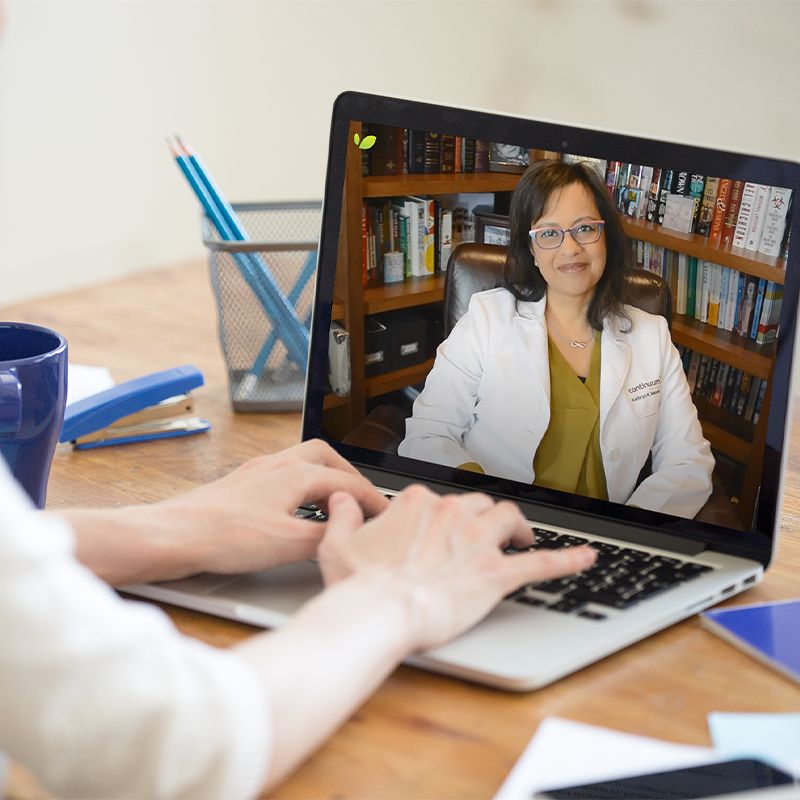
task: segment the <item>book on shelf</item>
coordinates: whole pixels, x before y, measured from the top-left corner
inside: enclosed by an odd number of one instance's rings
[[[455,135],[441,134],[440,139],[441,160],[440,163],[440,172],[444,174],[451,174],[455,173]]]
[[[407,238],[407,244],[405,272],[406,277],[415,277],[424,275],[424,203],[419,198],[411,197],[398,197],[394,202],[399,214],[406,218]]]
[[[695,202],[694,198],[674,193],[671,193],[666,196],[665,208],[663,219],[661,223],[663,227],[680,232],[687,233],[691,233],[692,229]]]
[[[647,207],[645,219],[650,222],[657,221],[658,207],[664,170],[660,168],[654,168],[650,184],[647,201]]]
[[[732,245],[736,247],[744,248],[747,241],[749,227],[752,214],[753,206],[758,188],[756,183],[746,182],[742,189],[736,225],[732,241]]]
[[[747,280],[747,275],[743,272],[739,273],[738,285],[736,288],[736,306],[733,318],[733,326],[731,329],[738,333],[741,322],[742,310],[742,299],[744,296],[744,286]]]
[[[406,128],[398,128],[396,138],[397,147],[396,151],[397,165],[397,175],[406,175],[409,171],[409,137],[410,131]]]
[[[770,194],[765,214],[763,230],[758,252],[770,256],[779,256],[781,252],[781,245],[784,235],[792,199],[792,191],[781,187],[771,187]]]
[[[614,198],[620,167],[620,162],[616,161],[608,161],[605,179],[606,184],[609,194],[612,199]]]
[[[367,214],[367,202],[362,200],[361,224],[362,236],[362,259],[363,285],[367,286],[369,278],[368,247]]]
[[[701,322],[708,323],[710,280],[710,265],[708,261],[704,259],[698,263],[698,271],[700,286],[700,302],[696,317]],[[700,263],[702,263],[702,269],[700,269]]]
[[[433,198],[427,197],[413,197],[412,199],[422,206],[421,225],[421,233],[423,245],[421,253],[420,275],[433,275],[435,267],[435,221],[436,217]]]
[[[666,210],[666,200],[668,195],[672,193],[672,189],[675,177],[675,171],[671,170],[662,170],[659,200],[657,215],[655,222],[663,224],[664,215]]]
[[[754,421],[753,418],[755,411],[755,409],[761,389],[762,384],[767,383],[763,379],[753,376],[751,379],[750,391],[749,391],[743,414],[743,418],[747,421]]]
[[[405,277],[404,260],[404,255],[402,251],[398,250],[390,250],[383,254],[383,282],[387,284],[403,281]]]
[[[750,217],[745,244],[745,249],[752,251],[758,251],[763,230],[770,193],[770,187],[763,184],[758,184],[756,190],[752,211]]]
[[[476,171],[475,167],[476,143],[476,139],[465,138],[463,141],[463,146],[462,150],[463,156],[463,164],[462,171],[466,173],[473,173]]]
[[[643,166],[641,175],[639,188],[642,194],[636,210],[636,218],[646,219],[648,210],[654,169],[648,166]]]
[[[490,143],[482,140],[475,140],[475,164],[474,173],[489,173],[489,159]]]
[[[687,262],[688,258],[685,253],[678,253],[678,270],[676,308],[677,315],[685,315],[687,312],[687,290],[688,266]]]
[[[713,393],[716,386],[718,373],[720,368],[721,362],[712,358],[710,361],[710,367],[706,373],[706,379],[702,388],[702,399],[703,399],[710,403],[712,402]]]
[[[753,378],[749,373],[743,373],[741,381],[741,385],[737,399],[736,414],[743,417],[750,391]]]
[[[734,326],[737,307],[738,295],[740,283],[740,271],[733,269],[728,269],[729,275],[729,280],[726,301],[726,312],[723,326],[726,331],[732,331]]]
[[[687,259],[687,276],[686,280],[687,284],[686,297],[686,314],[691,317],[695,317],[696,299],[697,271],[697,258],[690,255]]]
[[[407,170],[409,174],[424,174],[425,170],[425,131],[410,129],[408,137],[408,166]]]
[[[732,244],[737,223],[744,183],[743,181],[733,181],[731,187],[721,233],[721,239],[720,243],[724,246],[728,246]]]
[[[758,332],[758,326],[762,311],[766,287],[768,282],[764,278],[758,280],[758,287],[756,291],[756,299],[754,308],[753,319],[749,334],[749,338],[756,339]]]
[[[776,337],[780,319],[780,313],[783,295],[783,286],[772,281],[768,281],[764,293],[763,303],[757,329],[756,344],[765,344],[773,341]]]
[[[690,173],[683,171],[676,171],[673,175],[673,185],[671,191],[672,194],[688,196],[690,184]]]
[[[749,338],[749,332],[752,326],[753,318],[757,296],[758,280],[756,277],[748,275],[746,278],[743,294],[740,318],[739,335]]]
[[[709,276],[709,289],[708,300],[707,323],[714,328],[718,326],[722,280],[722,266],[708,262]]]
[[[728,179],[719,179],[716,197],[714,201],[714,205],[708,238],[709,244],[717,244],[721,243],[723,226],[730,198],[733,181]]]
[[[628,174],[628,180],[627,184],[629,189],[635,189],[637,190],[641,188],[643,166],[639,165],[631,164]]]
[[[706,237],[710,236],[711,227],[715,212],[715,206],[721,179],[713,177],[708,177],[705,182],[697,222],[695,226],[695,232],[700,235]]]
[[[728,376],[731,367],[726,363],[720,361],[712,392],[711,401],[712,405],[720,408],[724,391],[727,384]]]
[[[725,329],[725,324],[727,313],[727,307],[731,273],[729,269],[719,266],[720,276],[720,295],[718,316],[717,323],[717,327],[721,329]]]
[[[759,420],[760,414],[766,394],[767,382],[763,379],[760,385],[753,416],[753,424],[757,425]]]
[[[369,174],[375,176],[392,176],[398,174],[398,131],[402,134],[402,130],[395,127],[371,123],[369,127],[369,134],[376,137],[375,142],[369,152]],[[402,167],[399,173],[402,174]]]
[[[433,228],[434,232],[434,238],[433,261],[434,264],[433,271],[434,274],[441,272],[441,247],[440,243],[441,231],[441,225],[442,203],[440,198],[435,197],[431,199],[433,203],[434,224]]]
[[[440,267],[441,271],[446,271],[452,250],[452,229],[453,215],[451,210],[443,209],[440,216]]]
[[[697,232],[697,227],[700,216],[700,210],[704,194],[705,176],[698,174],[690,174],[689,181],[689,188],[686,195],[692,197],[694,201],[694,206],[691,232]]]
[[[697,384],[698,373],[701,355],[698,351],[693,351],[691,357],[689,369],[687,375],[687,379],[689,386],[690,394],[693,393]]]
[[[424,141],[424,170],[425,174],[434,174],[441,173],[442,160],[441,145],[441,139],[439,133],[426,131]]]
[[[454,139],[454,173],[461,173],[463,170],[463,149],[464,137],[455,136]]]

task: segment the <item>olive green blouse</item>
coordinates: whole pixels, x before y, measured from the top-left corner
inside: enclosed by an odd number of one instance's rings
[[[608,497],[599,439],[600,423],[599,416],[601,351],[599,333],[595,338],[589,373],[584,382],[575,373],[549,336],[548,343],[551,391],[549,425],[534,456],[534,485],[604,500]]]

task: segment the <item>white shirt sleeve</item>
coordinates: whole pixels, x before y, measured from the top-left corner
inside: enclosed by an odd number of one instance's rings
[[[152,605],[124,600],[74,558],[74,533],[64,519],[35,510],[0,459],[0,747],[35,773],[44,786],[64,797],[245,797],[257,795],[266,775],[272,743],[266,696],[249,666],[236,655],[182,636],[164,613]]]

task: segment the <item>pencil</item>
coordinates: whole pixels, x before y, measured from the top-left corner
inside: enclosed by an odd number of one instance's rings
[[[309,339],[308,331],[298,318],[294,307],[288,300],[272,274],[258,254],[242,253],[232,253],[242,275],[259,300],[272,321],[274,331],[279,331],[291,358],[304,374],[307,367]],[[227,202],[223,203],[221,194],[206,169],[204,181],[202,167],[199,173],[196,166],[174,141],[166,139],[176,162],[217,230],[220,238],[226,241],[242,241],[246,233]],[[236,221],[232,228],[222,210],[223,205],[228,205],[229,212]],[[216,197],[209,191],[209,186],[213,187]]]
[[[254,390],[278,339],[276,331],[274,327],[249,372],[244,377],[237,390],[235,399],[240,400],[246,399]],[[312,251],[308,254],[298,279],[287,297],[289,302],[295,305],[308,281],[313,275],[316,269],[316,253]],[[304,323],[307,329],[310,323],[310,319]]]

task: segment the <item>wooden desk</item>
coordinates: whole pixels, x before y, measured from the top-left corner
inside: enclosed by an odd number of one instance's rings
[[[522,695],[508,694],[401,666],[329,743],[272,794],[277,798],[488,798],[494,794],[545,715],[554,715],[689,744],[710,745],[705,715],[712,711],[800,712],[800,687],[703,630],[696,616],[539,691]],[[67,336],[73,362],[109,366],[117,382],[183,363],[194,363],[206,376],[206,386],[194,392],[197,411],[214,425],[210,433],[188,438],[80,452],[61,446],[55,456],[48,497],[50,509],[78,504],[92,507],[158,500],[220,476],[250,456],[279,449],[299,441],[299,414],[234,415],[229,404],[223,361],[217,341],[215,310],[204,265],[195,264],[133,277],[110,285],[1,309],[0,317],[48,325]],[[780,554],[763,583],[731,601],[737,603],[800,597],[800,429],[795,425]],[[248,636],[253,628],[188,611],[166,608],[180,630],[221,647]]]

